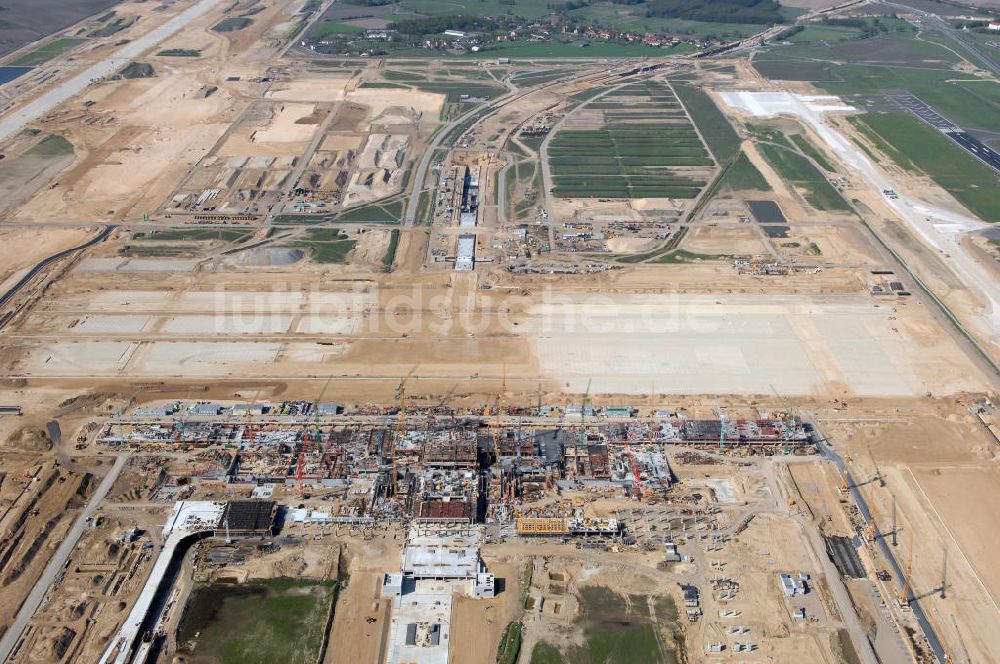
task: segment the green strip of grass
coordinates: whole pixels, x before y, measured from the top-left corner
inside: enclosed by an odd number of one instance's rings
[[[783,178],[798,187],[805,189],[804,198],[816,209],[822,211],[850,212],[851,208],[841,195],[817,169],[804,157],[796,153],[771,144],[761,143],[758,147],[767,159]]]
[[[989,222],[1000,222],[1000,177],[994,172],[941,133],[908,114],[894,113],[869,113],[852,119],[856,126],[867,128],[863,133],[870,138],[878,137],[876,143],[883,152],[899,165],[909,170],[924,172],[982,220]]]
[[[386,272],[391,272],[399,244],[400,233],[399,229],[392,229],[390,236],[390,241],[386,253],[383,258],[383,270]]]
[[[42,64],[54,58],[60,54],[85,40],[77,38],[70,38],[68,37],[55,40],[23,55],[19,57],[10,63],[11,66],[34,66]]]
[[[803,135],[799,134],[794,134],[789,137],[801,151],[810,158],[818,165],[826,171],[831,173],[835,171],[833,167],[817,148]]]
[[[674,89],[681,100],[716,159],[720,163],[728,161],[737,154],[741,141],[739,136],[723,113],[719,110],[715,103],[705,92],[698,88],[684,84],[675,84]]]

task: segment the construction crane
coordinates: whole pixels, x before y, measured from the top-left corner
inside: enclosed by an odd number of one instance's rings
[[[885,479],[881,472],[876,460],[873,455],[871,449],[871,445],[868,443],[867,448],[868,454],[875,470],[875,479],[879,484],[879,486],[884,488],[886,485]]]
[[[501,389],[497,396],[494,411],[495,416],[492,437],[495,461],[498,465],[501,457],[501,451],[499,443],[501,435],[501,417],[503,406],[503,395],[506,391],[506,369],[504,372]]]
[[[912,573],[913,557],[913,546],[912,533],[910,539],[910,543],[907,566],[904,572],[904,577],[898,600],[901,606],[908,606]]]
[[[319,417],[319,405],[330,384],[333,379],[333,374],[327,379],[312,405],[312,409],[314,422],[314,437],[317,443],[318,451],[322,453],[322,438],[320,430]]]
[[[180,442],[183,436],[186,424],[187,417],[190,411],[183,406],[179,409],[181,413],[176,427],[177,435],[177,440]],[[184,403],[190,402],[190,390]]]
[[[399,408],[397,418],[397,438],[405,438],[408,432],[407,428],[408,426],[406,416],[406,385],[417,369],[415,365],[400,381],[396,393],[396,397],[399,403]],[[395,441],[390,442],[389,454],[384,454],[383,457],[388,457],[395,458]]]
[[[795,419],[795,410],[786,402],[773,385],[770,386],[773,392],[785,411],[785,415],[781,418],[784,423],[784,446],[783,450],[784,454],[789,454],[791,450],[792,427]]]
[[[869,488],[868,507],[869,517],[864,532],[866,541],[870,542],[874,542],[876,530],[874,498],[874,490],[872,484],[869,482]]]
[[[305,448],[305,439],[304,437],[302,448],[301,446],[297,462],[296,475],[296,479],[300,498],[304,497],[303,480],[303,470],[305,454],[304,450]]]
[[[396,396],[399,402],[399,409],[397,423],[397,433],[395,438],[388,436],[389,442],[388,449],[383,445],[381,462],[392,464],[389,469],[388,495],[395,495],[396,489],[397,471],[396,442],[406,438],[408,433],[408,426],[406,416],[406,384],[416,371],[418,367],[415,365],[400,381],[397,389]]]
[[[581,446],[586,446],[586,414],[587,406],[591,384],[591,380],[588,378],[588,383],[582,399],[581,410],[580,414],[581,418],[580,432],[579,434],[578,441]]]
[[[724,452],[724,448],[727,434],[727,419],[725,411],[720,408],[716,410],[720,420],[720,426],[719,449],[720,453]]]

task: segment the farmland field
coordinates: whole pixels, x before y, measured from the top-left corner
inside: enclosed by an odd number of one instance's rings
[[[286,578],[259,581],[241,586],[206,586],[198,588],[193,594],[180,629],[181,638],[187,643],[196,642],[198,657],[223,664],[238,662],[248,664],[280,661],[288,664],[314,662],[320,649],[327,611],[336,597],[336,585],[331,582],[318,582]]]
[[[615,89],[587,105],[588,113],[596,111],[603,120],[603,126],[595,129],[563,129],[553,136],[548,147],[549,162],[552,168],[555,195],[565,198],[695,198],[705,183],[704,172],[714,167],[714,162],[685,113],[669,84],[654,82],[631,84]]]

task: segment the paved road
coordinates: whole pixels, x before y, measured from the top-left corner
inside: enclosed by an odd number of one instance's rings
[[[130,61],[174,34],[219,4],[219,0],[203,0],[142,36],[132,41],[114,53],[111,57],[98,62],[74,77],[43,93],[32,101],[13,111],[0,120],[0,141],[8,138],[56,107],[84,90],[93,82],[113,74],[128,64]]]
[[[996,171],[1000,172],[1000,155],[995,151],[967,132],[963,131],[957,132],[948,132],[947,135],[969,153]]]
[[[942,132],[971,155],[1000,173],[1000,155],[991,148],[962,128],[942,116],[936,111],[912,94],[891,94],[886,97],[911,113],[927,124]]]
[[[105,497],[119,476],[128,459],[128,454],[119,455],[111,469],[101,482],[88,504],[68,532],[33,588],[20,608],[12,624],[0,640],[0,662],[6,662],[22,633],[40,605],[48,589],[66,563],[87,525],[87,521],[96,511],[99,504]]]
[[[102,241],[117,227],[113,225],[106,225],[100,234],[83,244],[54,254],[42,260],[33,267],[14,285],[7,291],[0,296],[0,307],[4,306],[15,294],[35,277],[39,272],[52,263],[72,253],[85,249]]]

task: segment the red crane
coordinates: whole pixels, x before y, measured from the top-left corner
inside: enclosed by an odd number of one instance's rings
[[[634,474],[636,499],[637,498],[641,499],[643,486],[640,476],[640,473],[637,462],[633,453],[630,445],[626,444],[626,451],[631,463],[632,469]]]
[[[303,479],[303,470],[305,455],[306,444],[309,440],[309,435],[305,432],[300,449],[300,453],[297,460],[296,477],[300,498],[304,495],[302,479]]]

